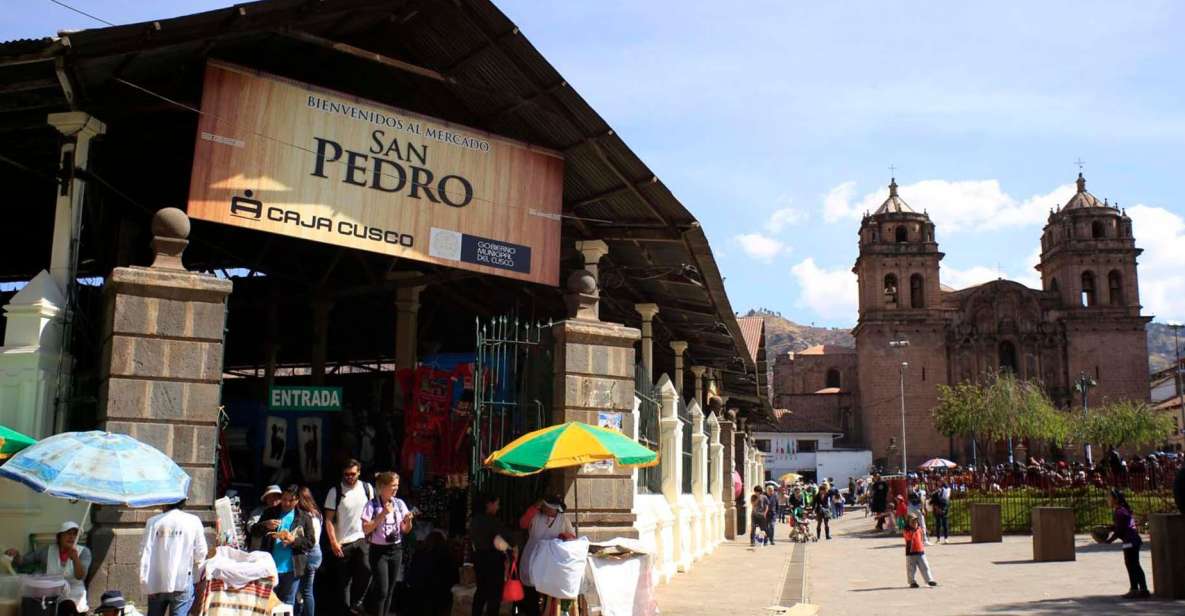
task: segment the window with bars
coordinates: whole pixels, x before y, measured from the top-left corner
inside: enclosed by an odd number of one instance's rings
[[[685,494],[692,494],[692,429],[689,412],[686,403],[680,398],[677,403],[678,413],[678,417],[681,423],[682,433],[682,483],[681,492]]]
[[[639,365],[636,371],[635,388],[635,394],[639,403],[639,413],[638,440],[645,446],[655,451],[660,451],[660,436],[659,425],[660,407],[658,399],[658,390],[646,379],[643,367]],[[639,469],[638,482],[638,489],[641,494],[662,494],[662,474],[660,464],[649,467]]]

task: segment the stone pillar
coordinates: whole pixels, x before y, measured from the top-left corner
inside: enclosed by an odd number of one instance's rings
[[[310,365],[310,382],[314,385],[323,385],[325,380],[329,334],[329,317],[333,302],[327,298],[319,297],[313,301],[312,328],[312,349]],[[413,311],[412,319],[414,324],[415,315]],[[398,315],[402,319],[402,311]],[[416,330],[413,324],[412,331]]]
[[[1152,513],[1150,517],[1150,550],[1152,554],[1152,569],[1150,578],[1154,595],[1161,599],[1185,599],[1185,515],[1178,513]]]
[[[641,315],[641,349],[643,369],[647,382],[653,382],[653,337],[652,322],[653,318],[659,311],[658,305],[651,303],[641,303],[634,306],[635,310]]]
[[[716,369],[708,367],[706,375],[707,379],[706,384],[705,398],[703,403],[707,404],[710,398],[718,395],[716,383]]]
[[[721,465],[718,479],[722,482],[722,490],[719,496],[724,510],[724,538],[730,540],[735,539],[738,534],[736,500],[732,475],[736,461],[735,454],[736,438],[734,422],[726,420],[719,420],[721,453]]]
[[[420,295],[424,286],[405,286],[397,288],[395,301],[396,311],[396,343],[395,347],[396,365],[397,369],[414,368],[418,359],[418,312],[420,305]]]
[[[677,394],[669,378],[664,374],[658,383],[660,410],[660,463],[662,471],[662,492],[672,507],[676,508],[682,485],[682,426],[677,414]]]
[[[62,182],[56,196],[53,237],[51,248],[50,273],[58,288],[65,292],[76,272],[74,238],[80,228],[86,182],[76,176],[75,170],[88,168],[89,144],[92,138],[105,133],[105,124],[86,113],[76,112],[49,113],[46,121],[64,137],[58,159],[61,165],[60,171],[66,180]]]
[[[673,341],[669,343],[671,348],[674,352],[674,377],[673,382],[680,399],[686,401],[686,397],[684,389],[684,354],[688,346],[687,341]]]
[[[591,272],[577,271],[569,277],[567,298],[571,318],[552,326],[555,342],[554,423],[577,421],[597,425],[600,414],[608,414],[627,435],[633,432],[635,343],[641,335],[637,329],[596,320],[597,288]],[[580,532],[595,541],[620,536],[637,538],[638,534],[634,524],[636,517],[633,512],[635,487],[633,469],[614,466],[585,465],[552,475],[569,508],[569,513]]]
[[[704,382],[703,378],[704,374],[707,369],[705,366],[691,366],[690,370],[694,377],[695,399],[700,401],[701,405],[707,405],[707,401],[704,397]]]
[[[215,461],[222,367],[226,298],[233,288],[230,281],[186,271],[180,261],[189,233],[189,220],[182,211],[169,207],[158,212],[151,222],[156,259],[151,267],[124,267],[113,270],[105,289],[104,351],[99,402],[101,429],[130,435],[161,450],[179,464],[192,478],[187,508],[212,527],[216,484]],[[94,514],[95,525],[89,538],[94,557],[89,595],[96,598],[106,589],[121,589],[128,598],[143,606],[138,577],[140,545],[145,521],[159,510],[116,507],[96,507]]]
[[[694,509],[692,513],[692,537],[691,546],[693,558],[697,560],[705,554],[708,548],[706,538],[707,516],[704,508],[707,492],[707,469],[708,459],[707,436],[704,430],[704,415],[698,401],[692,401],[688,407],[688,413],[692,432],[691,441],[691,493]]]

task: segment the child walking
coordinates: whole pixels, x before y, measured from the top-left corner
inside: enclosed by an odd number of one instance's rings
[[[919,527],[919,522],[917,514],[910,514],[907,519],[904,534],[907,562],[907,578],[911,588],[918,588],[920,584],[916,583],[916,573],[919,568],[927,584],[932,587],[937,586],[937,582],[934,581],[925,554],[923,536],[923,532]]]

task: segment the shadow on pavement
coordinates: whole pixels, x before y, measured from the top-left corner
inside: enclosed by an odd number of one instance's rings
[[[905,585],[900,586],[882,587],[868,588],[852,589],[848,592],[872,592],[877,591],[900,590],[919,590],[917,589],[913,589]]]
[[[1122,547],[1121,543],[1117,542],[1113,544],[1107,544],[1093,543],[1085,545],[1076,546],[1076,552],[1083,553],[1106,552],[1113,552],[1122,553]],[[1141,551],[1145,551],[1143,548]]]
[[[1026,602],[1019,602],[987,606],[982,614],[1023,614],[1028,616],[1095,615],[1138,614],[1145,616],[1177,616],[1185,612],[1185,602],[1177,601],[1162,601],[1154,599],[1138,600],[1126,600],[1116,596],[1088,596],[1084,597],[1042,600]]]
[[[998,565],[1030,564],[1044,564],[1038,562],[1031,559],[1017,559],[1019,560],[997,561],[992,561],[993,564]]]

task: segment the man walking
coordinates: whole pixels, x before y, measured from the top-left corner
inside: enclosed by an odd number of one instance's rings
[[[143,540],[140,564],[140,582],[148,601],[148,616],[188,616],[194,600],[194,567],[206,558],[208,550],[202,523],[197,516],[182,511],[186,501],[182,500],[165,507],[165,512],[152,517],[147,522]]]
[[[368,544],[364,536],[362,515],[366,505],[376,496],[372,484],[359,480],[362,465],[356,460],[351,459],[346,462],[343,468],[341,482],[327,492],[324,509],[325,529],[331,552],[335,558],[340,605],[355,615],[363,611],[363,603],[371,578]]]
[[[882,479],[879,473],[875,473],[872,478],[872,484],[870,496],[870,508],[877,521],[876,528],[879,531],[884,530],[885,518],[889,488],[887,483]]]

